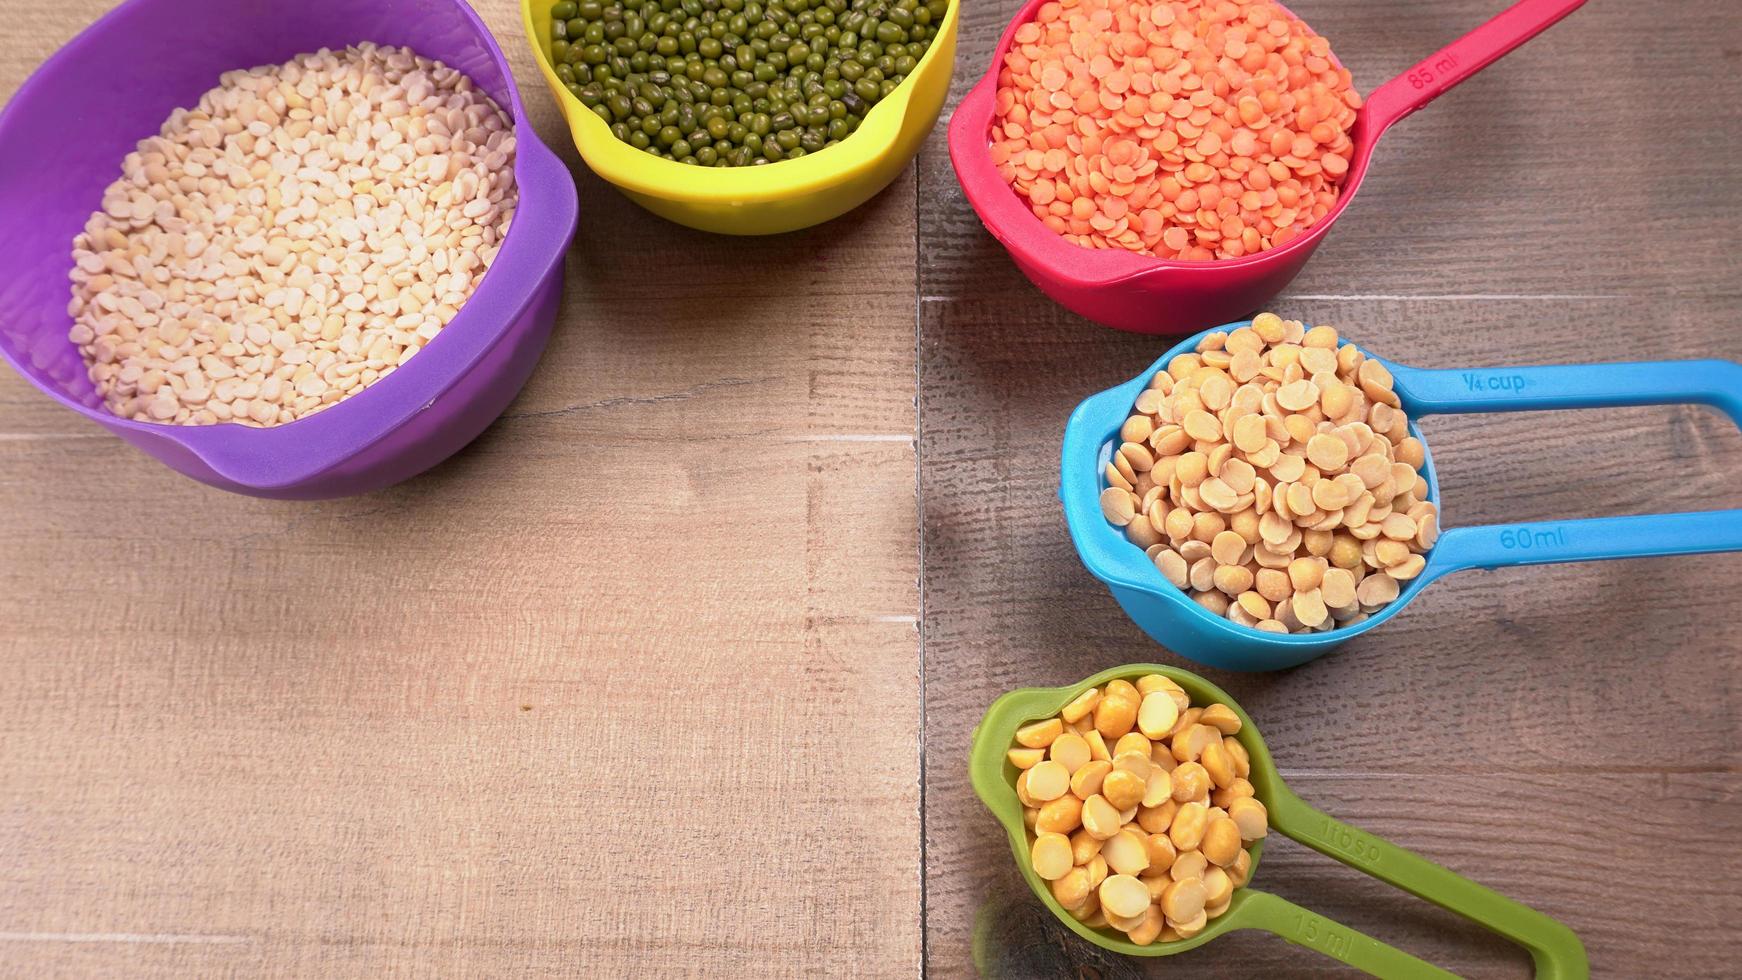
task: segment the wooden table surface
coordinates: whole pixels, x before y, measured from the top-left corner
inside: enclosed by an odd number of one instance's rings
[[[1166,344],[1097,327],[1060,310],[1023,280],[961,199],[938,127],[914,166],[867,206],[820,229],[763,240],[714,238],[651,218],[579,167],[527,55],[511,0],[482,0],[546,137],[577,169],[583,212],[562,313],[539,372],[502,419],[451,462],[369,497],[309,504],[235,497],[185,480],[0,374],[0,976],[775,975],[963,976],[979,966],[995,975],[1336,975],[1336,964],[1272,938],[1241,933],[1178,959],[1139,962],[1105,955],[1066,935],[1023,890],[1000,832],[969,790],[963,762],[970,730],[993,696],[1015,686],[1064,683],[1119,662],[1177,659],[1142,636],[1073,556],[1053,494],[1061,423],[1077,399],[1132,375]],[[1581,934],[1599,976],[1732,976],[1742,952],[1742,712],[1737,711],[1742,557],[1713,556],[1467,573],[1438,584],[1393,623],[1308,666],[1275,675],[1210,674],[1258,718],[1289,782],[1314,804],[1558,917]],[[1433,367],[1708,356],[1742,359],[1742,6],[1723,0],[1647,6],[1598,0],[1388,135],[1358,202],[1275,309],[1343,330],[1404,363]],[[1710,411],[1674,408],[1430,420],[1450,524],[1742,505],[1742,435]],[[1502,940],[1286,841],[1267,849],[1262,886],[1470,976],[1528,976],[1529,960]],[[1499,8],[1500,0],[1299,0],[1367,91]],[[0,94],[108,6],[110,0],[7,0]],[[955,95],[977,79],[1016,0],[975,0],[964,9]]]

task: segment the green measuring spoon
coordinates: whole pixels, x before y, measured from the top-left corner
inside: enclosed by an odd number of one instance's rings
[[[1176,681],[1198,706],[1220,701],[1234,710],[1244,724],[1237,737],[1249,752],[1254,795],[1267,807],[1271,828],[1319,852],[1467,918],[1530,950],[1538,978],[1589,978],[1590,972],[1583,945],[1572,931],[1555,920],[1386,841],[1344,823],[1305,803],[1284,784],[1252,719],[1227,693],[1195,674],[1165,665],[1139,664],[1111,668],[1069,687],[1019,689],[997,699],[975,730],[970,753],[970,775],[975,791],[1006,829],[1018,867],[1037,897],[1070,929],[1100,947],[1134,956],[1164,956],[1186,951],[1237,929],[1258,929],[1318,951],[1375,976],[1396,978],[1455,977],[1449,972],[1270,893],[1247,887],[1236,890],[1227,911],[1190,939],[1139,947],[1114,929],[1092,929],[1065,912],[1030,865],[1028,834],[1014,786],[1018,771],[1006,758],[1018,728],[1029,722],[1054,716],[1083,690],[1119,678],[1134,681],[1145,674],[1160,673]],[[1263,841],[1252,844],[1252,877],[1256,877]]]

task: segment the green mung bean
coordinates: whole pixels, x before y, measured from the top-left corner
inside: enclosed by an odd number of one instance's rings
[[[549,31],[555,73],[567,89],[610,126],[614,137],[651,154],[701,166],[744,166],[800,157],[832,146],[855,132],[871,108],[895,90],[933,42],[950,0],[560,0],[552,6]]]

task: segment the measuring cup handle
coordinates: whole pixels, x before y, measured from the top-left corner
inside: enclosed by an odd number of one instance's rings
[[[1586,0],[1521,0],[1488,21],[1423,60],[1374,91],[1366,101],[1366,114],[1374,137],[1530,39],[1581,6]]]
[[[1442,414],[1637,406],[1691,403],[1715,407],[1742,427],[1742,364],[1722,359],[1611,363],[1603,364],[1430,370],[1390,364],[1398,393],[1405,398],[1413,417]]]
[[[1434,547],[1431,571],[1435,578],[1459,570],[1616,559],[1742,551],[1742,509],[1451,528],[1442,534]]]
[[[1417,417],[1435,414],[1589,408],[1692,403],[1715,407],[1742,426],[1742,365],[1720,359],[1538,367],[1428,370],[1392,365],[1397,390]],[[1463,569],[1742,550],[1742,509],[1454,528],[1444,533],[1435,546],[1429,573],[1436,577]]]
[[[1373,976],[1384,978],[1450,978],[1456,980],[1456,975],[1342,924],[1267,892],[1252,890],[1245,895],[1237,928],[1257,929],[1275,934],[1290,943],[1312,949]]]
[[[1376,836],[1353,827],[1310,806],[1280,784],[1271,795],[1270,822],[1273,828],[1301,843],[1347,865],[1469,919],[1530,951],[1538,980],[1583,980],[1591,975],[1583,944],[1571,930],[1556,920]]]

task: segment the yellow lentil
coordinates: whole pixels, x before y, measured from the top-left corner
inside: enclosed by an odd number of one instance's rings
[[[1167,676],[1151,673],[1132,682],[1121,680],[1078,694],[1060,715],[1021,726],[1009,758],[1019,769],[1016,788],[1031,835],[1029,860],[1065,911],[1092,928],[1118,929],[1135,943],[1170,941],[1194,935],[1229,908],[1233,891],[1250,879],[1251,857],[1245,847],[1267,831],[1267,815],[1247,778],[1251,758],[1238,737],[1242,727],[1238,714],[1226,704],[1191,705],[1189,696]]]
[[[1103,495],[1103,510],[1133,540],[1147,548],[1160,575],[1212,613],[1264,631],[1326,630],[1362,619],[1396,598],[1395,584],[1419,576],[1438,534],[1437,508],[1426,499],[1425,448],[1412,436],[1386,366],[1341,343],[1334,327],[1311,327],[1265,312],[1251,326],[1203,337],[1196,352],[1175,357],[1138,400],[1125,434],[1150,433],[1149,442],[1120,466]]]
[[[1032,865],[1039,876],[1050,881],[1063,878],[1074,866],[1070,839],[1059,833],[1041,833],[1035,839],[1031,849],[1031,859]]]

